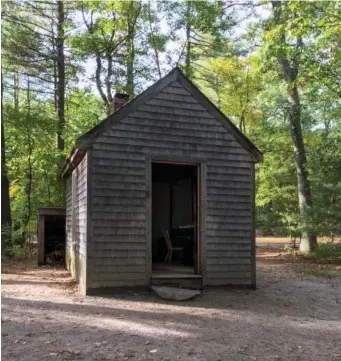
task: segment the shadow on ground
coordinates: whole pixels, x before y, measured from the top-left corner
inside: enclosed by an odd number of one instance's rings
[[[215,361],[229,359],[236,361],[310,360],[331,361],[340,359],[341,352],[339,338],[341,331],[341,294],[340,279],[326,280],[295,276],[289,272],[287,266],[276,262],[276,255],[273,261],[264,263],[261,256],[258,260],[258,290],[208,289],[201,298],[179,303],[161,300],[148,292],[122,292],[109,297],[82,297],[74,287],[59,287],[72,283],[65,270],[59,269],[29,267],[13,269],[9,267],[3,276],[2,299],[2,358],[7,361],[21,360],[25,361],[38,360],[183,360]]]

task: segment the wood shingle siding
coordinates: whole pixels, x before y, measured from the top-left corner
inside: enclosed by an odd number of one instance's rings
[[[182,73],[178,68],[78,139],[75,148],[63,170],[66,179],[66,224],[69,259],[75,259],[72,272],[90,294],[100,288],[128,286],[147,286],[151,283],[152,225],[152,161],[187,162],[198,165],[200,174],[199,185],[199,200],[200,222],[198,230],[200,243],[199,251],[202,286],[219,285],[242,285],[255,286],[254,180],[254,163],[262,159],[261,153]]]
[[[68,257],[72,247],[72,178],[70,177],[68,178],[67,178],[65,182],[66,198],[66,256]],[[69,262],[65,262],[67,267],[70,272],[69,263]]]
[[[154,98],[117,123],[113,123],[111,128],[95,139],[92,145],[93,151],[92,185],[93,232],[93,242],[97,245],[93,255],[95,264],[92,287],[121,285],[122,277],[129,280],[132,285],[148,284],[147,269],[146,225],[147,189],[146,177],[147,157],[162,157],[165,153],[169,157],[186,156],[197,158],[206,163],[206,199],[206,236],[205,243],[206,253],[204,281],[205,285],[216,284],[251,284],[251,210],[251,168],[252,160],[249,154],[178,82],[167,87]],[[220,271],[218,280],[214,277]]]
[[[68,269],[72,275],[85,291],[86,287],[86,275],[87,253],[87,154],[85,156],[76,169],[74,169],[71,176],[66,181],[66,217],[67,221],[66,228],[66,237],[67,241],[66,252],[66,264]]]

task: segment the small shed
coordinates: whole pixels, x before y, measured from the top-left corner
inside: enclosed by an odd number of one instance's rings
[[[210,286],[241,286],[256,287],[255,250],[255,163],[262,161],[262,154],[234,125],[179,69],[175,68],[167,75],[130,102],[123,104],[125,97],[119,96],[115,105],[115,112],[77,140],[75,147],[64,165],[62,173],[66,183],[66,265],[87,294],[104,292],[115,287],[144,286],[163,284],[186,285],[199,288]]]
[[[48,262],[55,263],[55,262],[64,263],[65,255],[65,231],[66,227],[65,223],[66,215],[65,208],[47,207],[39,208],[38,231],[38,264],[42,265]]]

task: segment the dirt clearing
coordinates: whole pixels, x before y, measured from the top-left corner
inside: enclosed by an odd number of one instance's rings
[[[2,359],[7,361],[22,360],[139,360],[229,360],[244,361],[255,360],[265,361],[281,360],[326,361],[341,360],[341,277],[329,279],[298,275],[294,270],[294,266],[280,255],[262,250],[258,256],[258,287],[257,291],[218,289],[205,291],[202,297],[183,303],[174,303],[163,301],[147,293],[127,293],[108,298],[81,296],[65,271],[61,269],[43,268],[28,265],[4,266],[2,277]]]

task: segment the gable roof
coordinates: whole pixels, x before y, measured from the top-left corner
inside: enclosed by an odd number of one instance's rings
[[[177,81],[220,123],[252,157],[255,162],[259,162],[263,160],[263,155],[251,141],[219,110],[184,74],[177,66],[165,76],[117,111],[109,116],[89,131],[78,138],[70,156],[65,163],[63,168],[62,175],[64,176],[72,162],[72,159],[80,159],[80,156],[76,157],[77,153],[85,154],[86,149],[88,149],[96,138],[110,128],[113,122],[119,122],[125,118],[136,109],[148,101],[170,84]]]

